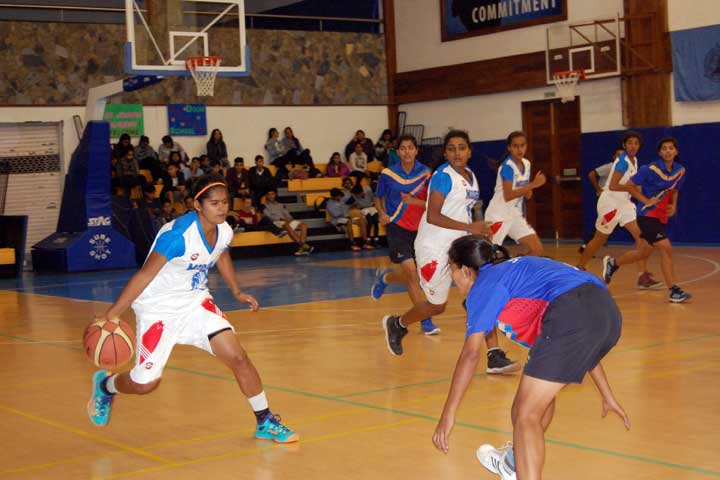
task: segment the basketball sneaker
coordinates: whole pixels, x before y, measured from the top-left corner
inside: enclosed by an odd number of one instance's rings
[[[422,331],[425,335],[431,336],[441,333],[441,329],[433,323],[432,318],[428,318],[421,321],[421,325]]]
[[[494,348],[487,352],[487,366],[486,373],[493,374],[507,374],[517,372],[521,366],[518,362],[508,359],[504,351],[498,348]]]
[[[108,425],[111,407],[114,395],[104,393],[102,386],[102,382],[113,373],[104,370],[98,370],[93,376],[93,387],[91,397],[87,404],[87,411],[90,419],[93,424],[100,427]]]
[[[688,293],[684,291],[679,287],[677,285],[673,285],[669,292],[669,301],[673,303],[681,303],[689,300],[692,296]]]
[[[257,425],[254,438],[272,440],[277,443],[290,443],[297,442],[299,438],[298,434],[281,423],[281,419],[279,415],[273,415],[272,413],[268,413],[262,422]]]
[[[512,442],[509,442],[505,445],[497,449],[488,444],[481,445],[476,452],[476,456],[479,461],[486,469],[495,474],[500,476],[501,480],[516,480],[516,476],[513,451],[512,446]]]
[[[402,339],[408,333],[408,329],[399,324],[400,317],[396,316],[385,316],[383,319],[383,326],[385,333],[386,340],[389,351],[394,355],[399,356],[403,354]]]
[[[606,255],[603,259],[603,271],[602,278],[606,284],[610,284],[613,275],[619,268],[616,263],[614,258]]]
[[[662,282],[659,281],[653,278],[651,272],[644,272],[638,277],[637,284],[637,288],[642,289],[656,289],[662,287]]]
[[[384,280],[384,276],[388,273],[392,273],[392,269],[386,269],[378,268],[376,271],[376,275],[375,280],[371,288],[371,298],[376,301],[380,299],[388,285]]]

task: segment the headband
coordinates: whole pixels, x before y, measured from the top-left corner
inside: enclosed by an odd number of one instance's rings
[[[208,190],[216,186],[226,186],[225,183],[221,182],[214,182],[206,186],[202,189],[194,196],[194,200],[197,201],[200,196]]]

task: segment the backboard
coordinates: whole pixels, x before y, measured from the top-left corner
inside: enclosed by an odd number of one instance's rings
[[[249,56],[245,40],[245,21],[244,0],[125,0],[127,35],[127,42],[125,46],[125,70],[128,75],[191,76],[184,61],[189,57],[218,55],[223,59],[217,76],[240,77],[250,75]]]
[[[621,26],[620,17],[596,20],[571,24],[556,25],[546,29],[546,75],[548,84],[553,84],[552,78],[555,72],[574,70],[583,70],[587,79],[610,77],[620,75],[622,67],[621,60]]]

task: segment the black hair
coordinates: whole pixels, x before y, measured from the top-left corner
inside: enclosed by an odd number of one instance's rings
[[[473,235],[468,235],[457,239],[452,243],[448,252],[449,261],[458,266],[466,266],[471,269],[477,271],[483,266],[490,263],[495,263],[509,259],[510,255],[507,249],[499,245],[494,245],[482,237]]]
[[[256,163],[259,160],[263,160],[264,162],[264,158],[263,155],[256,155],[254,159]]]
[[[162,137],[162,144],[169,143],[173,144],[173,141],[171,136],[167,135]]]
[[[386,129],[384,130],[383,130],[380,136],[381,140],[386,134],[389,134],[392,138],[392,131],[390,129]]]
[[[149,143],[149,137],[148,137],[144,135],[142,136],[141,136],[139,141],[140,143],[144,142]]]
[[[210,142],[214,141],[214,138],[215,132],[219,132],[221,136],[220,142],[224,140],[223,137],[222,133],[220,129],[216,128],[217,129],[213,129],[210,135],[210,139],[209,140]]]
[[[409,134],[403,134],[397,138],[397,146],[399,147],[403,141],[411,141],[416,148],[417,150],[418,146],[417,140],[413,135]]]
[[[328,163],[331,163],[334,156],[335,158],[336,154],[340,159],[341,163],[342,162],[342,158],[339,152],[333,152],[330,158],[329,157]]]
[[[211,174],[206,174],[201,176],[195,181],[193,183],[193,198],[202,204],[203,201],[209,196],[211,192],[219,188],[223,188],[227,193],[227,184],[222,176]],[[213,183],[220,183],[222,184],[204,191],[198,198],[195,198],[198,192],[202,191],[204,188]]]
[[[339,188],[335,187],[331,189],[329,193],[331,198],[335,198],[343,195],[343,193]]]
[[[461,138],[465,140],[470,147],[470,140],[467,131],[454,129],[455,130],[451,130],[445,135],[443,143],[443,150],[446,149],[449,142],[451,138]]]
[[[277,188],[273,187],[266,191],[266,194],[271,192],[275,194],[276,196],[278,195],[278,191]]]
[[[119,142],[123,142],[121,141],[126,140],[130,141],[131,139],[130,135],[127,133],[123,133],[119,138]]]
[[[172,201],[168,199],[164,199],[162,202],[162,205],[169,204],[171,204],[172,206],[173,202]]]
[[[234,160],[234,164],[243,163],[244,165],[244,158],[242,157],[236,157]]]
[[[515,138],[522,137],[527,138],[527,135],[522,131],[514,131],[509,134],[507,138],[506,145],[509,147],[512,143],[512,142]]]
[[[352,187],[351,192],[351,193],[356,194],[363,193],[364,191],[363,187],[360,182],[358,182]]]
[[[643,141],[642,135],[638,132],[633,130],[629,130],[623,134],[622,143],[622,144],[624,148],[626,143],[629,139],[633,138],[637,138],[641,145],[642,145]]]
[[[678,150],[678,143],[677,139],[671,136],[667,136],[662,138],[661,138],[657,144],[657,150],[660,151],[663,144],[666,143],[672,143],[676,150]]]
[[[268,140],[272,138],[272,135],[273,131],[277,132],[277,129],[274,127],[273,127],[269,129],[268,132],[267,136]]]

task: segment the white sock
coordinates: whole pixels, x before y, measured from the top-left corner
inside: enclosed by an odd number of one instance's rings
[[[500,350],[500,348],[498,347],[493,347],[495,348],[490,348],[488,349],[487,354],[489,354],[493,351],[496,350]]]
[[[105,386],[107,391],[112,394],[114,394],[118,393],[118,391],[115,385],[115,381],[117,377],[117,375],[111,375],[113,376],[109,377],[107,381]]]
[[[398,318],[398,323],[402,328],[406,328],[404,324],[402,322],[402,318]]]
[[[268,402],[264,391],[257,395],[252,397],[247,397],[253,411],[258,412],[263,410],[268,409]]]

